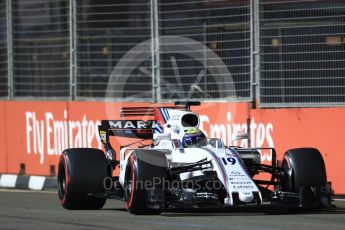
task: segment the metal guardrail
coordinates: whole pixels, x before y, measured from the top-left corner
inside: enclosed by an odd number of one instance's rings
[[[204,0],[98,0],[8,0],[0,2],[0,97],[12,99],[36,99],[107,100],[163,101],[181,97],[205,100],[248,101],[258,98],[262,107],[330,106],[345,106],[345,2],[340,0],[319,0],[315,1],[303,0],[252,0],[236,1],[222,0],[218,1]],[[173,40],[167,38],[184,38],[184,44],[188,47],[188,42],[200,44],[193,52],[178,45]],[[126,65],[120,60],[137,58],[136,51],[143,54],[141,61]],[[225,66],[228,72],[214,72],[218,64]],[[199,60],[191,57],[190,53],[198,53]],[[214,62],[219,57],[222,62]],[[126,56],[131,49],[132,55]],[[142,44],[138,51],[138,44]]]
[[[202,99],[250,100],[251,79],[250,76],[250,6],[249,1],[244,1],[235,3],[230,1],[170,1],[163,0],[158,1],[159,13],[159,36],[180,36],[189,38],[202,44],[202,46],[195,46],[188,52],[193,52],[194,56],[199,52],[200,60],[196,61],[196,57],[190,57],[186,48],[188,44],[184,46],[177,46],[174,40],[168,41],[164,44],[160,44],[160,64],[162,95],[162,99],[169,99],[181,96]],[[221,68],[222,63],[229,70],[228,75],[222,72],[212,73],[212,68],[216,67]],[[223,63],[215,61],[217,55]],[[173,91],[171,85],[179,85]],[[174,47],[174,50],[169,50],[170,47]],[[209,54],[213,51],[215,55]]]
[[[64,0],[56,0],[40,1],[34,0],[30,1],[24,0],[11,0],[11,6],[12,10],[10,19],[11,23],[11,40],[12,47],[8,47],[12,51],[13,67],[12,77],[13,91],[13,97],[59,97],[68,97],[70,93],[69,85],[70,81],[70,74],[69,70],[70,66],[69,25],[69,8],[68,1]]]
[[[115,1],[77,1],[76,8],[76,60],[77,64],[76,77],[76,98],[99,98],[110,97],[116,99],[120,99],[128,97],[135,97],[151,99],[153,95],[147,94],[141,94],[142,90],[147,90],[152,91],[151,76],[143,76],[136,66],[117,66],[119,62],[127,52],[139,44],[151,38],[151,8],[149,0],[133,0],[131,1],[121,0]],[[125,68],[123,72],[131,72],[129,77],[123,73],[117,74],[110,79],[110,77],[116,69]],[[151,66],[150,62],[145,66]],[[151,50],[147,52],[151,53]]]
[[[336,105],[345,102],[345,2],[340,0],[328,1],[285,1],[279,0],[275,1],[259,0],[260,22],[260,99],[261,106],[270,107],[315,106]]]

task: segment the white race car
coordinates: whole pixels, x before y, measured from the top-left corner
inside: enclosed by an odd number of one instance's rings
[[[197,114],[191,111],[190,107],[201,104],[197,102],[176,102],[174,107],[127,107],[121,109],[121,116],[127,118],[152,116],[153,120],[103,120],[99,128],[100,138],[105,148],[105,152],[97,149],[84,148],[70,149],[65,150],[61,156],[58,169],[58,193],[62,206],[67,209],[101,209],[107,199],[123,199],[128,212],[135,214],[157,214],[163,211],[185,208],[225,208],[242,205],[260,206],[265,201],[269,201],[274,206],[278,205],[291,208],[319,208],[331,206],[331,186],[327,183],[325,166],[322,156],[316,148],[301,148],[288,150],[280,162],[276,162],[276,151],[272,148],[245,148],[224,145],[221,139],[206,137],[199,128],[199,118]],[[138,139],[131,145],[119,146],[120,154],[118,159],[116,153],[109,140],[109,136],[118,136]],[[272,165],[261,164],[261,150],[272,151]],[[260,180],[253,177],[261,173],[267,173],[271,175],[269,180]],[[113,171],[119,167],[119,176],[113,176]],[[240,139],[246,138],[247,134],[240,134],[235,138]],[[145,140],[152,140],[148,145],[140,144]]]

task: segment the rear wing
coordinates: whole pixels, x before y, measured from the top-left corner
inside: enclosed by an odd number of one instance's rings
[[[141,120],[102,120],[100,125],[99,128],[99,132],[100,138],[103,143],[108,143],[109,141],[109,136],[115,136],[133,138],[148,139],[152,139],[153,135],[153,132],[152,127],[154,127],[154,120],[145,121]]]

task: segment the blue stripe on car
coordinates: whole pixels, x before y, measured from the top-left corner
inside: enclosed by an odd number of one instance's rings
[[[165,112],[164,114],[164,110],[162,107],[160,110],[165,122],[167,121],[167,118]]]
[[[170,115],[168,110],[166,109],[165,109],[167,117],[168,117],[168,121],[170,119]]]
[[[156,130],[161,133],[163,132],[161,127],[158,125],[156,125]]]

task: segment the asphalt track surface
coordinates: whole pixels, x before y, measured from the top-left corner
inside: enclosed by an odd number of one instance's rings
[[[137,230],[150,229],[168,230],[173,229],[185,230],[194,229],[259,230],[293,230],[297,229],[330,230],[345,230],[345,201],[334,201],[337,207],[319,212],[307,213],[309,212],[294,212],[266,207],[258,208],[237,208],[227,211],[222,211],[212,212],[208,211],[188,212],[176,212],[166,213],[156,216],[137,216],[129,214],[123,207],[123,201],[108,200],[105,206],[102,210],[90,211],[71,211],[63,209],[59,203],[55,192],[38,192],[7,190],[0,190],[0,229],[12,230],[17,229],[26,229],[30,230],[43,229],[48,230],[59,229],[133,229]]]

